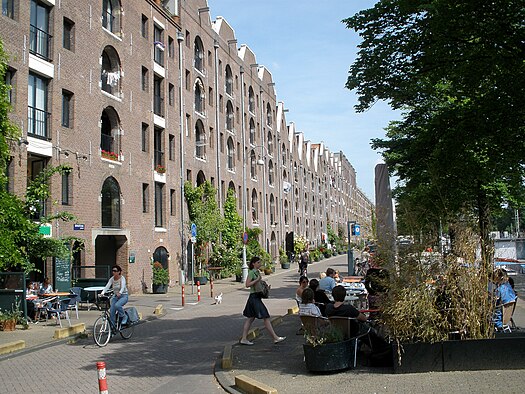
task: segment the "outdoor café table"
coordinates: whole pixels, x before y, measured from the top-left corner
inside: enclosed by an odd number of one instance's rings
[[[92,292],[94,293],[95,305],[97,305],[98,297],[99,293],[104,289],[104,286],[90,286],[92,287],[87,287],[82,290],[84,290],[88,292]],[[88,298],[88,311],[91,310],[92,305],[89,301],[89,296]]]

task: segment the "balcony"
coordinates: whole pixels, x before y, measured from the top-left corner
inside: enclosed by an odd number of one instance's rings
[[[47,61],[51,61],[50,55],[51,43],[52,36],[45,31],[40,29],[35,26],[31,25],[30,28],[30,53],[35,55]]]
[[[154,114],[161,117],[164,117],[164,98],[159,95],[154,95]]]
[[[34,107],[28,106],[28,135],[30,135],[42,139],[49,139],[49,127],[50,113],[46,111]]]

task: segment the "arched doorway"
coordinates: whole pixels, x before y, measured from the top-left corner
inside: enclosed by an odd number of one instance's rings
[[[157,247],[153,254],[153,259],[154,263],[156,261],[160,262],[165,269],[169,269],[169,254],[166,248],[159,246],[161,247]]]

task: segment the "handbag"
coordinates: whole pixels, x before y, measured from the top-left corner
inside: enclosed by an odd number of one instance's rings
[[[256,283],[255,287],[255,291],[260,294],[261,298],[267,298],[269,297],[270,285],[265,281],[261,279],[260,281]]]

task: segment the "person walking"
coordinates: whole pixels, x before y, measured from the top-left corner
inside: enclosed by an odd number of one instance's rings
[[[253,256],[249,263],[249,270],[245,285],[245,286],[250,288],[250,294],[243,312],[243,314],[247,319],[244,324],[240,344],[245,345],[253,345],[254,343],[248,340],[247,336],[250,328],[255,319],[263,319],[266,328],[268,332],[272,337],[275,344],[279,343],[285,340],[287,338],[276,335],[270,320],[270,316],[268,311],[262,300],[261,294],[256,290],[256,286],[262,279],[259,269],[261,265],[261,259],[257,256]]]

